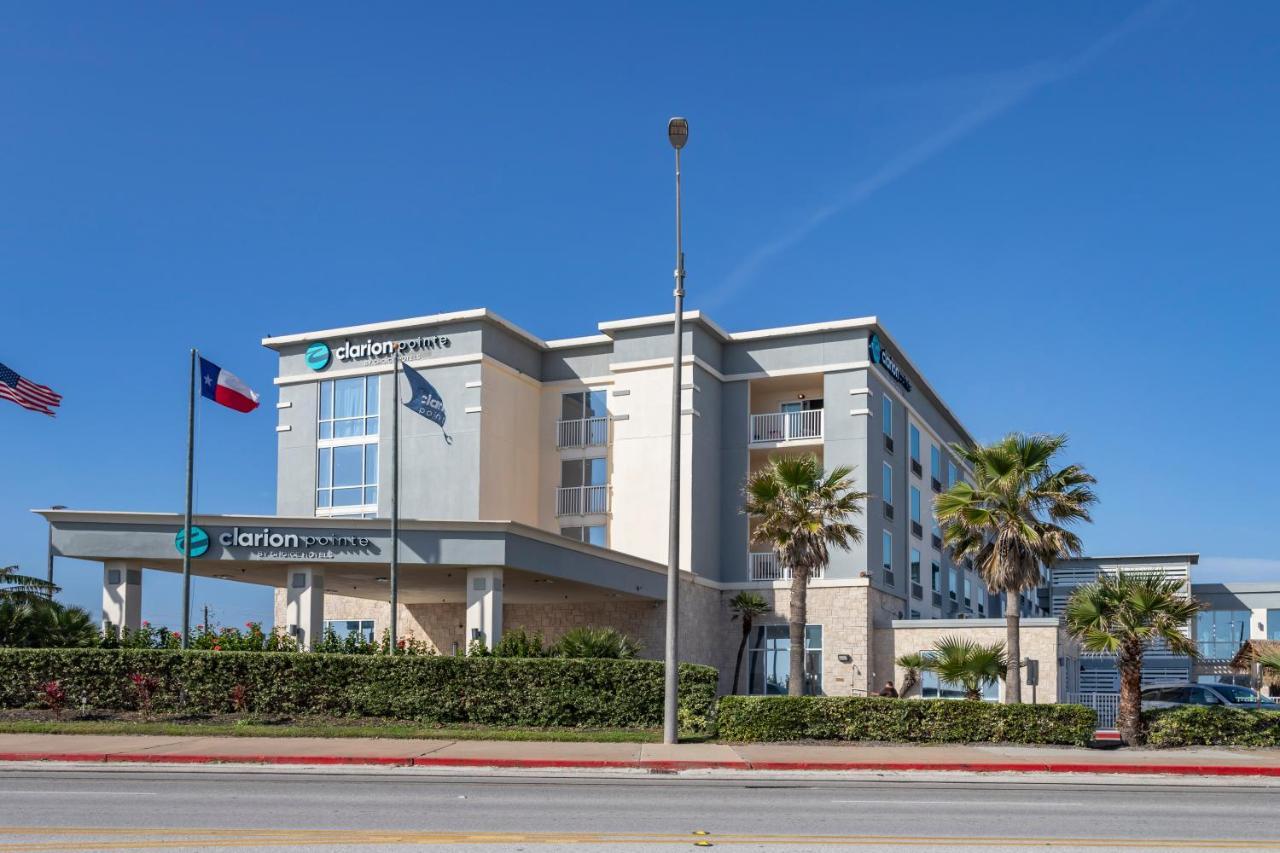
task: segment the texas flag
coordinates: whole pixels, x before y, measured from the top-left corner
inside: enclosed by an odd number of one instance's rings
[[[251,389],[239,378],[200,356],[201,392],[202,396],[240,412],[249,412],[258,407],[260,400],[259,395]]]

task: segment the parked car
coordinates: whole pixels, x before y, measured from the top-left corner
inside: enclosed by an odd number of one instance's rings
[[[1141,693],[1142,710],[1148,710],[1177,707],[1185,705],[1231,707],[1244,709],[1280,711],[1280,704],[1248,687],[1223,683],[1176,683],[1157,685],[1143,689]]]

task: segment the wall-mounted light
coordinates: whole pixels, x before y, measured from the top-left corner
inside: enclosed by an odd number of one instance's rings
[[[848,664],[852,663],[852,656],[848,654],[843,653],[838,655],[838,661],[843,664]]]
[[[806,395],[802,393],[798,394],[797,395],[797,399],[801,400],[805,400]]]

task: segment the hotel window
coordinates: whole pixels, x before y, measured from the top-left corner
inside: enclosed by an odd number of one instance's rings
[[[891,585],[894,583],[893,560],[893,538],[891,533],[887,531],[882,531],[882,565],[885,582]]]
[[[969,578],[965,578],[963,582],[964,598],[963,600],[965,607],[972,607],[972,583]]]
[[[887,463],[883,463],[882,468],[882,498],[884,506],[884,512],[886,517],[891,519],[894,517],[893,496],[893,468]]]
[[[1267,610],[1267,621],[1266,625],[1267,639],[1272,640],[1280,640],[1280,610],[1274,609]]]
[[[930,456],[931,462],[930,466],[931,488],[936,492],[940,492],[942,488],[942,484],[941,480],[942,472],[941,454],[940,450],[937,446],[930,444]]]
[[[933,593],[941,593],[941,565],[936,561],[931,562],[931,589]]]
[[[353,635],[367,643],[373,643],[375,634],[375,625],[374,620],[324,620],[324,630],[326,635],[332,634],[337,640],[345,640]]]
[[[909,423],[909,447],[910,465],[912,473],[918,477],[922,475],[921,452],[921,433],[914,423]]]
[[[1200,612],[1196,618],[1196,642],[1202,657],[1212,660],[1229,660],[1234,657],[1249,636],[1250,610],[1211,610]]]
[[[571,539],[602,547],[607,547],[606,527],[602,525],[593,525],[589,526],[575,526],[563,527],[559,530],[561,535]]]
[[[884,441],[886,449],[891,452],[893,451],[893,401],[886,393],[882,398],[882,429],[884,436]]]
[[[923,597],[923,589],[921,583],[921,554],[919,550],[915,548],[910,548],[910,565],[909,569],[910,573],[911,591],[912,597],[919,599]]]
[[[318,439],[326,440],[378,435],[378,376],[368,376],[320,382],[320,397],[318,427]]]
[[[602,390],[587,390],[562,394],[562,411],[557,433],[557,447],[599,446],[607,443],[608,429],[606,392]]]
[[[913,535],[917,537],[922,537],[923,531],[922,523],[921,496],[920,490],[914,486],[909,486],[909,493],[910,512],[911,522],[911,527]]]
[[[603,457],[561,460],[561,486],[557,494],[557,515],[600,514],[607,512],[607,460]]]
[[[749,655],[748,693],[758,695],[785,695],[788,691],[790,667],[790,650],[789,625],[759,625],[752,633]],[[805,625],[805,694],[819,696],[822,692],[822,648],[823,644],[822,625]]]
[[[958,471],[956,466],[952,461],[948,460],[947,465],[948,476],[947,483],[948,488],[954,486],[958,478]]]
[[[377,513],[378,495],[379,429],[378,400],[379,376],[371,376],[321,381],[317,423],[316,515],[324,517],[371,517]]]

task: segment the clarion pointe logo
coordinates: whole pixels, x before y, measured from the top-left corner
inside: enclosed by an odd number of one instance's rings
[[[317,342],[310,345],[306,351],[305,356],[305,362],[307,366],[314,371],[320,371],[326,368],[329,364],[331,360],[331,351],[328,345],[323,342]]]
[[[871,362],[878,364],[896,381],[903,386],[905,390],[910,391],[912,387],[910,380],[896,363],[892,356],[884,347],[877,333],[873,332],[870,336],[868,344]]]
[[[207,552],[210,544],[209,536],[205,530],[198,526],[192,525],[190,529],[191,535],[190,557],[199,557]],[[184,542],[184,530],[180,529],[175,536],[175,547],[180,554],[185,553]]]

